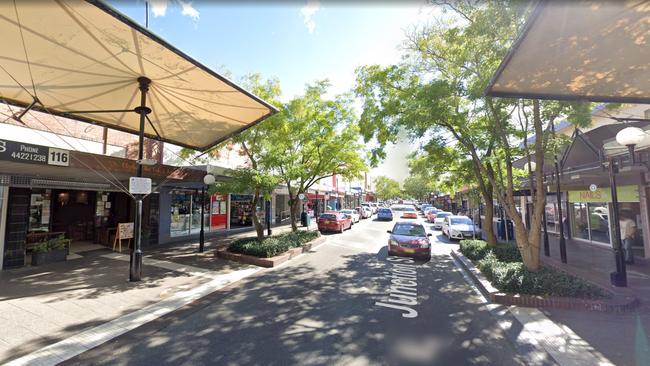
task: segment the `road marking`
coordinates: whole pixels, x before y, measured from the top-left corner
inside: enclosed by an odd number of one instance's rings
[[[402,311],[402,317],[407,318],[417,318],[418,312],[410,306],[418,306],[417,297],[417,270],[418,266],[414,265],[415,262],[409,258],[390,256],[385,259],[393,266],[388,269],[391,272],[387,272],[391,281],[387,298],[381,302],[375,302],[375,306],[390,308]]]

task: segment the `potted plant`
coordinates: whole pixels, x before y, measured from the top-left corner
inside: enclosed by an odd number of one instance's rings
[[[33,249],[32,260],[32,265],[38,266],[39,265],[50,263],[65,261],[68,253],[67,254],[70,239],[66,239],[63,235],[38,243]]]

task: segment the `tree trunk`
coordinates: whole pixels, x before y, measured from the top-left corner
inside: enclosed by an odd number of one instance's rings
[[[253,197],[252,202],[253,212],[252,219],[257,235],[257,240],[261,242],[264,238],[264,227],[263,223],[261,223],[257,214],[257,205],[259,201],[259,190],[256,190]]]
[[[299,201],[290,195],[290,218],[292,230],[294,232],[298,231],[297,220],[297,213],[299,206]]]
[[[494,232],[494,209],[493,198],[491,194],[487,197],[484,197],[485,201],[485,218],[483,227],[483,231],[485,234],[486,240],[489,246],[494,246],[497,244],[497,240],[496,236]]]
[[[526,269],[532,272],[538,272],[540,264],[539,249],[539,236],[536,240],[528,241],[528,234],[525,227],[522,225],[517,225],[515,228],[515,234],[517,245],[522,257],[524,265]]]

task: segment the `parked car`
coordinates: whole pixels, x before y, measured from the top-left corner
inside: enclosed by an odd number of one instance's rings
[[[388,255],[399,255],[410,256],[430,260],[431,256],[429,236],[432,234],[427,234],[423,225],[413,222],[398,222],[394,225],[393,229],[388,231],[390,235],[388,242]]]
[[[417,219],[417,212],[414,207],[410,206],[406,206],[401,215],[402,218]]]
[[[360,206],[356,207],[355,206],[355,210],[359,213],[361,219],[365,219],[370,217],[369,212],[364,207]]]
[[[413,205],[394,205],[390,207],[394,214],[402,218],[417,218],[417,214]]]
[[[361,204],[362,207],[366,207],[370,209],[371,210],[371,214],[375,214],[376,212],[376,206],[373,206],[373,203],[369,202],[366,202]]]
[[[476,238],[481,238],[480,234],[481,232],[480,228],[476,227],[472,220],[466,216],[455,216],[451,215],[444,218],[442,229],[442,233],[450,239],[470,239],[476,236]]]
[[[430,204],[422,204],[420,207],[420,209],[422,213],[423,215],[424,213],[428,208],[432,207],[432,205]]]
[[[425,218],[426,218],[428,222],[433,223],[436,217],[436,214],[442,210],[440,210],[434,207],[430,207],[426,212],[425,214]]]
[[[442,230],[442,225],[444,221],[444,218],[453,214],[451,212],[447,212],[441,211],[442,212],[437,212],[433,224],[433,228],[438,230]]]
[[[351,228],[352,224],[352,220],[340,212],[325,212],[319,216],[318,223],[318,230],[322,232],[327,231],[333,231],[342,233],[343,231]]]
[[[370,207],[363,207],[364,211],[365,211],[368,218],[372,217],[373,213],[372,208]]]
[[[344,210],[340,210],[340,212],[352,219],[352,224],[357,223],[360,221],[360,215],[356,210],[350,209],[342,209]]]
[[[427,218],[427,214],[432,210],[434,210],[434,208],[432,207],[428,207],[423,210],[422,214],[424,218]]]
[[[392,221],[393,219],[393,211],[389,208],[382,207],[381,209],[380,207],[377,213],[377,220],[385,220]]]

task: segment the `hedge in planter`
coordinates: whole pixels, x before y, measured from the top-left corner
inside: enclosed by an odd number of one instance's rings
[[[283,253],[292,248],[299,247],[318,237],[319,233],[315,231],[298,231],[265,238],[260,242],[255,237],[239,239],[232,243],[227,249],[232,252],[259,257],[269,258]]]
[[[62,234],[61,236],[45,241],[41,242],[33,247],[32,261],[32,265],[38,266],[39,265],[50,263],[65,261],[67,257],[67,248],[70,242],[70,239],[66,239]]]
[[[478,240],[460,242],[460,249],[464,256],[477,263],[479,269],[492,284],[496,288],[503,292],[534,295],[566,297],[597,298],[607,297],[607,293],[600,288],[572,275],[550,268],[542,267],[536,272],[531,272],[525,269],[519,252],[516,246],[509,244],[500,244],[494,247],[489,247],[486,242]]]

